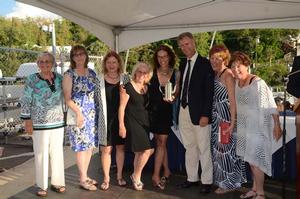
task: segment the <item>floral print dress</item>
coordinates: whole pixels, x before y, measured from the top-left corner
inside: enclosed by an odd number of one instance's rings
[[[76,152],[88,150],[89,149],[98,146],[98,139],[96,122],[98,117],[98,113],[96,111],[95,95],[96,83],[96,73],[92,70],[88,68],[88,74],[85,76],[81,76],[77,75],[73,69],[70,69],[65,73],[71,76],[73,84],[72,89],[71,98],[80,108],[84,117],[84,124],[82,128],[76,126],[70,125],[67,126],[67,132],[69,135],[70,142],[72,150]]]

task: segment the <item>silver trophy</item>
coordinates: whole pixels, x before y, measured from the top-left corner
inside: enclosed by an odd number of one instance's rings
[[[173,101],[173,96],[176,90],[176,86],[175,84],[174,89],[172,83],[168,81],[165,86],[164,91],[164,93],[162,90],[160,85],[159,88],[159,89],[162,94],[163,94],[164,100],[169,101]]]

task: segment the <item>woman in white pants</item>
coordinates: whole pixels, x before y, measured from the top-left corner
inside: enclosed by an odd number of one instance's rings
[[[55,62],[53,55],[47,52],[43,52],[38,57],[37,62],[40,72],[31,75],[27,78],[24,90],[24,94],[21,100],[21,117],[25,122],[25,131],[30,134],[32,134],[33,140],[33,145],[35,160],[36,182],[38,189],[35,195],[43,197],[47,196],[48,180],[48,173],[49,157],[50,155],[51,171],[51,190],[52,190],[58,193],[65,193],[65,186],[64,168],[63,149],[64,124],[62,102],[63,102],[62,85],[62,76],[56,73],[51,70]]]

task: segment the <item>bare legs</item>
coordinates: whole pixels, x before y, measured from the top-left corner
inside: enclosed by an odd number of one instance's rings
[[[253,186],[252,188],[254,191],[255,189],[258,196],[256,197],[259,198],[259,196],[263,196],[260,198],[265,198],[263,197],[264,195],[264,172],[259,169],[259,168],[255,166],[250,164],[251,169],[253,176]]]
[[[104,177],[103,181],[109,183],[110,179],[109,173],[111,165],[111,158],[112,146],[101,146],[101,160],[104,176]],[[125,146],[123,145],[116,145],[116,155],[117,173],[117,179],[121,179],[123,178],[122,174],[123,172],[123,168],[125,156]]]
[[[157,185],[160,181],[160,172],[162,165],[164,174],[163,175],[167,177],[170,175],[170,171],[168,165],[168,158],[166,145],[167,141],[168,135],[161,135],[155,134],[156,146],[155,158],[154,171],[152,178],[153,182]]]
[[[80,182],[85,182],[88,178],[87,173],[88,169],[92,154],[92,150],[94,149],[89,149],[85,151],[76,152],[77,165],[78,167],[80,178]]]
[[[116,156],[117,172],[117,177],[118,181],[119,179],[123,179],[123,169],[125,157],[125,146],[123,145],[116,145]]]
[[[102,146],[100,147],[101,151],[101,162],[104,175],[103,183],[104,182],[108,183],[110,182],[110,178],[109,173],[111,165],[111,156],[112,146]]]
[[[140,152],[135,152],[134,163],[134,171],[132,175],[133,180],[138,183],[141,182],[141,175],[142,171],[148,160],[151,155],[153,154],[154,150],[152,149],[147,149],[147,150]]]
[[[251,164],[250,163],[251,173],[252,171],[253,184],[252,189],[246,193],[241,195],[240,198],[248,198],[252,197],[256,199],[263,199],[265,198],[264,193],[264,172],[262,171],[257,167]]]

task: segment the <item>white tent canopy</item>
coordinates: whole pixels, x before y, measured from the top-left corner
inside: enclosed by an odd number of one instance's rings
[[[73,21],[92,33],[112,48],[121,51],[147,43],[169,38],[175,37],[182,32],[188,31],[193,32],[202,32],[248,28],[283,28],[300,29],[300,0],[16,0],[21,2],[45,9]]]

